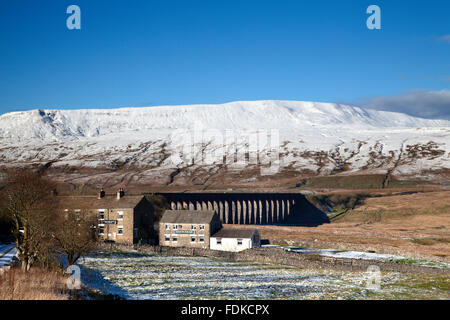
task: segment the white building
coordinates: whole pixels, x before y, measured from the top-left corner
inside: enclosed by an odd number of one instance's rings
[[[260,246],[261,242],[260,236],[257,230],[253,229],[222,229],[217,232],[211,236],[210,241],[210,250],[218,250],[236,252],[251,248],[256,246]]]

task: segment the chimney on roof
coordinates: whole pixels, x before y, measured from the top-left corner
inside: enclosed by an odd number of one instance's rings
[[[100,199],[104,197],[105,195],[105,190],[104,192],[103,188],[99,191],[98,195],[98,199]]]
[[[122,188],[121,187],[117,193],[117,199],[119,199],[123,197],[124,195],[124,189]]]

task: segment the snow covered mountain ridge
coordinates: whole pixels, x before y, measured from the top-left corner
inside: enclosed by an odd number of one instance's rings
[[[120,134],[129,131],[144,131],[148,130],[209,128],[220,129],[300,129],[305,126],[317,125],[322,126],[344,125],[378,127],[450,127],[450,121],[421,119],[399,113],[370,110],[352,106],[328,103],[285,101],[250,101],[248,102],[235,102],[218,105],[169,106],[113,109],[59,110],[51,110],[43,109],[21,112],[12,112],[0,116],[0,139],[5,140],[13,139],[17,142],[29,139],[41,139],[45,141],[59,141],[101,136],[113,133]]]
[[[7,165],[50,163],[54,166],[72,167],[105,168],[115,173],[118,169],[139,170],[136,180],[141,175],[158,176],[162,183],[173,183],[173,176],[167,173],[182,169],[187,176],[200,168],[201,164],[175,163],[169,161],[172,155],[183,153],[182,147],[171,141],[171,133],[178,129],[189,131],[202,129],[241,130],[275,129],[279,131],[281,166],[320,175],[350,172],[377,172],[392,171],[402,175],[423,175],[430,170],[449,170],[450,121],[422,119],[399,113],[370,110],[342,104],[295,101],[244,101],[215,105],[168,106],[112,109],[59,110],[41,109],[0,115],[0,164]],[[222,146],[226,154],[245,147],[247,142],[243,136],[231,149],[212,142],[194,147],[194,152],[208,153]],[[209,168],[216,174],[217,165]]]

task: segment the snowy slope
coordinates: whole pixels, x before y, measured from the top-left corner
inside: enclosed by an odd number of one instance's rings
[[[214,105],[168,106],[139,108],[72,110],[38,110],[8,113],[0,116],[0,162],[5,165],[53,162],[53,166],[74,166],[79,167],[138,170],[142,174],[167,178],[174,168],[188,168],[192,171],[205,166],[212,168],[222,160],[206,163],[184,158],[186,141],[179,141],[180,134],[188,139],[191,133],[192,152],[197,160],[220,150],[227,156],[237,151],[246,152],[252,135],[258,130],[277,130],[279,135],[279,150],[281,168],[288,167],[301,171],[306,169],[320,175],[333,173],[366,171],[379,173],[391,170],[400,175],[423,175],[430,170],[450,169],[450,121],[421,119],[398,113],[369,110],[341,104],[291,101],[249,101]],[[194,132],[204,132],[214,128],[223,134],[223,139],[216,140],[203,137],[200,141],[194,139]],[[259,152],[264,153],[267,146],[260,145]],[[232,140],[225,138],[227,132],[231,132]]]
[[[73,140],[127,132],[144,132],[150,130],[173,129],[213,128],[222,129],[252,129],[273,128],[282,129],[287,128],[292,131],[301,130],[304,126],[317,125],[329,126],[334,125],[368,126],[380,128],[391,127],[450,127],[450,121],[440,120],[425,120],[398,113],[367,110],[351,106],[328,103],[282,101],[255,101],[251,102],[236,102],[219,105],[170,106],[156,107],[89,110],[38,110],[8,113],[0,116],[0,138],[14,143],[35,138],[44,142]]]

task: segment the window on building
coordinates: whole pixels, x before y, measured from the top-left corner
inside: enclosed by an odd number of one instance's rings
[[[78,221],[82,218],[81,209],[75,209],[74,211],[75,217]]]
[[[122,220],[123,218],[123,211],[119,211],[118,214],[118,220]]]
[[[242,239],[237,239],[237,243],[238,245],[242,245]]]
[[[216,244],[219,245],[223,244],[222,243],[222,239],[221,238],[217,238],[216,240]]]
[[[170,228],[170,224],[165,224],[165,230],[169,230]]]
[[[196,242],[196,237],[194,236],[191,237],[191,242]]]
[[[202,243],[204,242],[204,237],[202,236],[199,237],[199,242]]]
[[[104,233],[104,226],[98,226],[98,233],[99,235],[103,235]]]
[[[174,224],[172,228],[174,229],[172,230],[176,230],[178,227],[178,225]]]
[[[191,225],[191,230],[196,230],[196,225],[194,224]]]
[[[118,230],[117,228],[118,232],[117,230],[118,235],[123,235],[123,226],[118,226]]]
[[[165,242],[169,242],[170,240],[170,235],[165,235]]]
[[[182,225],[178,225],[178,229],[182,229]]]
[[[104,220],[104,210],[99,210],[99,220]]]
[[[201,224],[200,226],[199,224],[199,230],[204,230],[205,229],[205,225]]]
[[[177,242],[177,237],[173,237],[172,240],[173,242]]]

